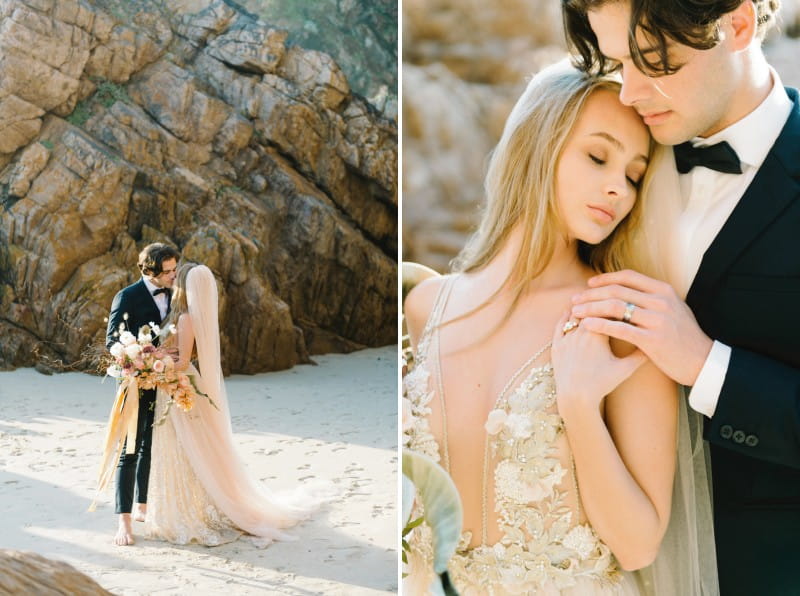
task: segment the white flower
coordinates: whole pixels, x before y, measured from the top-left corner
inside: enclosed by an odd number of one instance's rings
[[[124,352],[124,348],[122,344],[117,342],[111,346],[110,350],[110,354],[116,358],[122,357]]]
[[[134,359],[141,354],[142,348],[138,343],[134,343],[127,345],[124,349],[125,353],[129,358]]]
[[[121,378],[123,375],[122,368],[117,365],[113,365],[108,367],[106,372],[108,376],[115,378]]]
[[[161,329],[159,325],[151,323],[150,325],[152,330],[155,335],[155,336],[159,336],[161,332]]]
[[[533,428],[531,419],[527,416],[516,414],[511,414],[506,419],[505,423],[515,438],[525,438],[531,435]]]
[[[497,434],[501,430],[507,419],[507,413],[502,409],[494,409],[489,414],[485,426],[486,431],[491,435]]]
[[[597,541],[593,532],[585,524],[573,527],[561,542],[564,546],[575,551],[581,560],[586,560],[591,554],[597,545]]]
[[[495,480],[497,493],[503,497],[519,504],[523,504],[540,500],[544,495],[537,488],[526,483],[523,478],[523,472],[520,467],[505,459],[499,463],[495,469]]]
[[[150,333],[146,333],[140,332],[137,339],[141,343],[151,343],[152,341],[152,336]]]
[[[133,334],[128,331],[125,331],[120,334],[119,340],[123,346],[128,346],[136,342],[136,338]]]
[[[402,432],[407,432],[412,428],[414,423],[412,405],[411,401],[407,398],[402,398]]]
[[[177,332],[177,328],[174,323],[169,326],[169,332],[172,334],[176,334]]]

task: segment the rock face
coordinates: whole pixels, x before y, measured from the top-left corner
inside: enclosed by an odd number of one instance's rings
[[[34,594],[56,596],[62,595],[83,596],[110,596],[112,593],[104,589],[92,579],[78,571],[67,563],[51,560],[34,553],[9,550],[0,550],[0,594]]]
[[[185,259],[206,263],[219,281],[224,368],[229,372],[255,372],[289,367],[311,354],[393,343],[396,335],[397,127],[352,91],[337,64],[327,54],[285,45],[286,33],[221,0],[179,3],[162,13],[161,3],[70,0],[10,0],[0,4],[0,59],[4,75],[0,84],[0,314],[0,367],[31,366],[42,356],[84,369],[95,364],[86,347],[102,344],[106,316],[114,293],[137,278],[136,254],[147,242],[164,241],[179,247]]]
[[[302,2],[295,0],[239,0],[240,4],[265,20],[289,31],[289,42],[303,47],[322,51],[333,56],[347,76],[353,89],[368,98],[377,109],[393,119],[397,117],[397,17],[399,1],[395,0],[318,0]]]
[[[499,139],[505,119],[529,77],[543,67],[566,56],[559,3],[543,0],[499,0],[493,3],[468,0],[403,0],[403,259],[422,263],[443,273],[478,225],[483,196],[483,180],[490,151]],[[765,44],[765,52],[787,85],[800,86],[800,40],[791,38],[800,36],[800,0],[783,0],[781,12],[783,25]]]

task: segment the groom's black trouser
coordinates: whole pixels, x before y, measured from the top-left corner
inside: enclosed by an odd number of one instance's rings
[[[116,513],[131,513],[134,495],[134,486],[136,490],[136,503],[146,503],[150,466],[150,457],[155,409],[155,390],[141,390],[137,423],[136,453],[126,454],[124,445],[117,468],[116,477]]]

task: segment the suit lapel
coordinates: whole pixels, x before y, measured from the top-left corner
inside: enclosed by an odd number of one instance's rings
[[[151,294],[146,285],[141,278],[137,284],[137,291],[138,291],[143,305],[147,305],[148,308],[153,307],[156,311],[158,310],[157,305],[154,298]]]
[[[145,322],[159,320],[160,323],[160,312],[154,298],[148,289],[143,280],[140,280],[137,284],[137,291],[139,294],[139,299],[143,309],[142,313]]]
[[[736,260],[748,247],[800,194],[800,108],[796,89],[787,89],[794,106],[785,126],[747,190],[704,255],[697,273],[687,295],[687,302],[695,311],[702,308],[705,302],[712,297],[714,287]]]

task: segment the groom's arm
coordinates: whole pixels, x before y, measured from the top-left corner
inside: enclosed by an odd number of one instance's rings
[[[800,370],[757,353],[734,347],[713,416],[706,426],[705,437],[709,442],[745,455],[800,469]]]
[[[123,290],[117,293],[113,299],[108,320],[106,336],[106,348],[109,349],[114,343],[118,341],[121,325],[127,322],[125,316],[129,309],[129,300]]]
[[[636,345],[669,377],[686,386],[694,386],[706,365],[714,343],[701,329],[689,307],[675,293],[670,285],[631,271],[621,271],[601,275],[589,280],[590,288],[574,298],[573,316],[580,318],[589,330],[607,335]],[[721,374],[722,382],[702,398],[707,407],[700,409],[712,419],[706,429],[706,439],[718,445],[760,459],[800,469],[800,369],[769,357],[739,348],[733,347],[725,370]],[[628,303],[636,305],[629,322],[622,321]],[[694,397],[699,387],[694,388],[689,403],[696,404]]]

